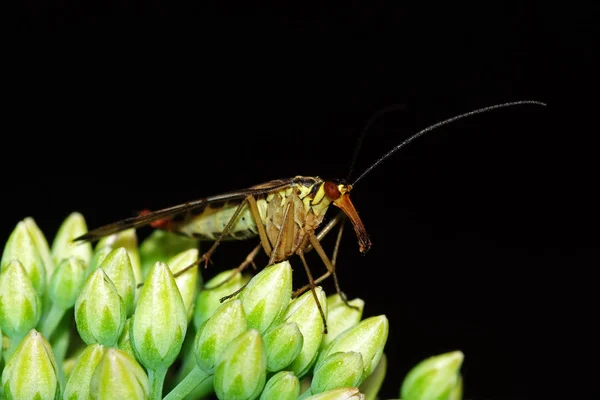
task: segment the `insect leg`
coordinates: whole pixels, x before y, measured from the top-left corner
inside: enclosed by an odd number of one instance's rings
[[[272,252],[271,246],[262,221],[255,198],[251,194],[247,198],[249,204],[251,213],[255,221],[258,231],[261,243],[264,249],[267,256],[271,256]]]
[[[300,258],[302,262],[310,282],[310,288],[311,290],[319,311],[321,315],[324,325],[324,329],[323,333],[327,335],[327,324],[325,315],[316,293],[315,287],[316,285],[304,256],[304,252],[302,246],[298,249],[297,253]]]
[[[256,266],[254,263],[254,259],[262,247],[262,243],[259,243],[247,256],[245,260],[237,267],[232,271],[231,275],[221,282],[213,286],[209,289],[204,290],[210,290],[219,287],[227,282],[234,277],[237,273],[241,272],[246,269],[248,265],[252,264],[255,270]]]

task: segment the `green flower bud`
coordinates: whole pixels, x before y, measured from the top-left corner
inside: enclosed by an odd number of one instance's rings
[[[21,338],[37,325],[40,319],[42,310],[42,305],[40,297],[36,291],[23,265],[18,260],[14,260],[3,267],[0,273],[0,324],[3,334],[11,338]]]
[[[362,355],[365,368],[365,377],[369,376],[381,359],[388,335],[389,329],[389,323],[386,315],[381,315],[368,318],[362,321],[357,325],[341,333],[320,353],[315,368],[319,368],[321,364],[327,356],[336,352],[343,352],[352,351],[361,353]]]
[[[250,329],[240,335],[231,341],[225,348],[219,357],[215,371],[213,383],[215,392],[220,399],[237,400],[252,400],[257,399],[265,384],[266,378],[266,352],[259,331],[255,329]]]
[[[361,320],[364,307],[364,301],[358,298],[348,301],[350,305],[358,308],[358,310],[348,306],[344,303],[339,294],[337,293],[327,298],[327,319],[328,333],[323,338],[320,348],[321,351],[338,336],[341,332],[358,324]]]
[[[212,373],[219,355],[230,341],[248,329],[246,318],[243,307],[240,300],[235,299],[221,305],[215,312],[212,317],[205,322],[198,331],[195,338],[195,352],[197,364],[207,373]]]
[[[380,360],[380,361],[374,371],[361,383],[359,387],[360,391],[364,394],[366,400],[376,400],[383,383],[386,375],[387,365],[387,358],[384,352]],[[459,398],[454,400],[460,400]]]
[[[42,335],[33,328],[25,337],[7,363],[2,374],[2,384],[4,395],[7,399],[25,399],[54,400],[59,398],[60,387],[58,381],[58,372],[55,359],[50,345]]]
[[[193,248],[198,248],[198,240],[169,232],[161,230],[155,230],[139,245],[139,250],[144,278],[157,261],[168,263],[168,260],[180,253]]]
[[[249,278],[244,276],[238,272],[231,277],[235,270],[228,270],[218,274],[206,283],[203,290],[200,291],[197,296],[194,311],[194,325],[197,330],[209,318],[221,304],[220,299],[235,292],[248,282]]]
[[[82,288],[86,278],[87,267],[82,260],[76,257],[70,257],[62,261],[57,268],[51,278],[49,288],[49,295],[53,304],[65,310],[73,307]]]
[[[97,249],[93,254],[92,258],[90,262],[90,265],[88,273],[90,274],[100,267],[101,263],[103,262],[107,255],[113,251],[113,249],[109,247],[105,247],[103,248]]]
[[[79,257],[88,266],[92,256],[92,245],[88,242],[75,242],[72,240],[88,232],[87,226],[83,215],[77,212],[73,212],[62,223],[56,235],[52,244],[51,253],[54,264],[57,265],[64,259],[73,256]]]
[[[46,278],[49,279],[52,275],[54,271],[55,266],[52,259],[50,252],[49,246],[47,240],[45,236],[38,226],[33,218],[28,217],[23,220],[32,239],[43,263],[46,274]]]
[[[131,321],[131,342],[137,359],[147,368],[153,370],[161,370],[171,365],[177,357],[183,343],[187,329],[187,317],[183,300],[170,270],[165,263],[157,262],[151,271],[141,291],[137,307]]]
[[[464,358],[464,354],[460,351],[455,351],[430,357],[420,362],[409,371],[402,384],[400,392],[400,397],[404,400],[446,400],[462,392],[462,383],[460,377],[460,371]]]
[[[90,390],[92,399],[112,399],[143,400],[148,399],[150,390],[149,389],[148,377],[143,369],[134,358],[125,352],[115,348],[107,348],[102,358],[91,379]]]
[[[1,262],[1,270],[14,260],[19,260],[27,272],[33,286],[40,295],[44,293],[47,282],[46,271],[41,257],[32,237],[27,228],[25,222],[20,221],[9,237],[4,249]]]
[[[459,376],[458,382],[457,384],[451,392],[448,398],[448,400],[462,400],[463,396],[463,383],[462,376]]]
[[[296,322],[287,322],[280,325],[272,327],[265,332],[263,339],[267,353],[267,370],[270,372],[280,371],[290,365],[299,355],[303,347],[304,339]]]
[[[263,332],[284,313],[291,297],[292,291],[292,270],[289,261],[285,261],[280,263],[269,266],[265,268],[251,279],[249,283],[239,295],[245,310],[249,327]]]
[[[293,371],[299,378],[304,376],[310,369],[316,359],[323,335],[324,325],[319,311],[313,295],[311,291],[308,291],[292,301],[289,305],[284,316],[284,322],[296,322],[303,336],[303,346],[301,352],[287,369]],[[327,315],[327,309],[326,296],[321,287],[316,287],[316,291],[319,301],[323,308],[323,312]]]
[[[135,354],[132,346],[130,338],[131,338],[130,332],[131,328],[131,317],[126,322],[123,330],[119,339],[117,343],[117,347],[130,355],[135,358]]]
[[[112,281],[119,295],[122,299],[126,310],[126,314],[128,317],[132,315],[134,307],[134,302],[136,286],[136,281],[131,261],[127,250],[123,247],[119,247],[108,253],[101,263],[100,267]]]
[[[315,368],[311,385],[312,393],[319,393],[334,389],[345,387],[358,387],[364,379],[364,365],[362,355],[357,352],[349,351],[347,352],[339,352],[331,354],[327,357]]]
[[[135,279],[135,285],[142,282],[143,280],[141,268],[141,262],[138,247],[138,242],[136,232],[134,228],[131,228],[105,237],[100,240],[96,246],[96,252],[100,251],[100,249],[107,248],[113,249],[123,248],[127,251]]]
[[[364,395],[360,392],[358,388],[354,387],[349,387],[345,388],[340,388],[317,394],[304,398],[304,400],[364,400]]]
[[[123,329],[126,319],[126,313],[125,306],[114,284],[102,269],[96,269],[87,279],[75,304],[74,314],[78,332],[85,343],[89,345],[96,343],[109,347],[113,346],[117,341]]]
[[[259,400],[295,400],[298,398],[300,390],[300,384],[298,378],[292,373],[288,371],[281,371],[271,377],[266,383]]]
[[[91,395],[90,391],[91,381],[93,374],[103,357],[105,352],[105,347],[99,344],[93,344],[86,347],[85,349],[77,359],[66,383],[63,399],[70,400],[89,399]]]
[[[184,303],[189,322],[193,315],[194,305],[194,301],[197,293],[199,276],[198,265],[194,265],[193,267],[175,278],[176,282]],[[174,275],[185,268],[194,263],[198,260],[198,249],[193,248],[182,252],[169,259],[167,264]]]

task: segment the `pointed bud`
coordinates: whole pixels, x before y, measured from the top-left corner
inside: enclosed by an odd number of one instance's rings
[[[142,288],[137,306],[131,322],[131,343],[137,358],[147,369],[156,370],[167,368],[174,362],[178,355],[183,343],[187,329],[187,316],[182,298],[172,274],[166,263],[157,262],[151,271]]]
[[[213,373],[216,360],[225,347],[236,337],[247,330],[247,322],[243,307],[240,300],[235,299],[221,305],[215,312],[212,317],[205,322],[198,331],[195,338],[195,352],[197,363],[206,373]]]
[[[51,254],[55,265],[58,265],[64,259],[73,256],[79,257],[88,266],[92,256],[92,245],[88,242],[74,242],[73,239],[88,232],[87,225],[82,214],[73,211],[62,223],[52,243]]]
[[[0,324],[3,334],[11,338],[19,338],[25,335],[36,326],[40,319],[42,310],[42,305],[40,297],[36,291],[24,267],[18,260],[14,260],[2,268],[0,275]]]
[[[54,400],[59,398],[58,372],[51,346],[40,333],[33,329],[21,342],[7,363],[2,374],[2,386],[4,390],[4,394],[7,399],[25,399]]]
[[[299,355],[303,347],[303,336],[296,322],[288,322],[272,327],[265,332],[263,339],[267,353],[267,371],[273,372],[282,370],[291,364]]]
[[[167,263],[173,257],[180,253],[193,248],[198,248],[198,240],[184,236],[161,230],[155,230],[139,245],[139,250],[142,266],[143,276],[145,277],[154,265],[158,261]]]
[[[460,369],[464,359],[464,354],[460,351],[455,351],[431,357],[424,360],[419,363],[410,370],[406,376],[401,386],[400,395],[403,400],[446,400],[462,391],[462,385],[460,377]]]
[[[284,322],[296,322],[303,336],[303,346],[301,352],[288,368],[292,371],[299,377],[303,377],[310,369],[315,362],[323,335],[324,325],[313,295],[311,291],[308,291],[295,299],[289,304],[284,317]],[[327,309],[326,296],[321,287],[316,287],[316,291],[319,301],[323,308],[323,312],[327,315]]]
[[[302,398],[305,400],[364,400],[364,395],[360,392],[358,388],[354,387],[349,387],[347,388],[340,388],[317,394],[308,397]]]
[[[100,267],[101,264],[109,253],[113,250],[109,247],[103,247],[105,248],[101,248],[94,251],[92,258],[90,262],[90,266],[88,272],[88,274],[90,274]]]
[[[323,338],[320,348],[321,351],[338,336],[341,332],[358,324],[362,317],[364,306],[364,300],[357,298],[349,301],[348,303],[355,308],[349,307],[344,303],[339,294],[337,293],[327,298],[327,319],[328,333]]]
[[[357,352],[349,351],[347,352],[339,352],[331,354],[327,357],[315,368],[311,385],[312,393],[319,393],[334,389],[346,387],[358,387],[364,379],[364,365],[362,355]]]
[[[92,377],[90,386],[91,398],[95,400],[106,399],[113,399],[144,400],[149,398],[149,387],[148,378],[144,370],[138,363],[135,358],[120,350],[115,348],[107,348],[101,360]]]
[[[130,338],[131,338],[130,332],[131,326],[131,317],[126,322],[123,330],[117,344],[117,347],[130,355],[135,358],[135,354],[132,347]]]
[[[193,315],[194,303],[197,292],[200,274],[198,270],[198,265],[194,265],[193,267],[177,276],[175,279],[183,300],[188,318],[188,322],[190,322]],[[167,264],[174,275],[180,271],[196,262],[198,259],[198,249],[193,248],[182,252],[168,260]]]
[[[49,246],[47,240],[45,236],[32,217],[28,217],[23,220],[32,239],[43,263],[47,280],[51,277],[54,271],[55,266],[52,259],[50,252]]]
[[[389,323],[386,315],[381,315],[365,319],[355,326],[343,332],[334,339],[319,355],[315,368],[319,368],[320,365],[328,355],[337,352],[345,352],[349,351],[360,352],[362,355],[365,368],[365,377],[369,376],[380,361],[387,340],[389,329]]]
[[[366,400],[376,400],[386,376],[387,364],[387,358],[384,352],[381,358],[379,363],[373,372],[361,383],[359,387],[360,391],[364,394]],[[459,398],[454,400],[460,400]]]
[[[74,314],[78,332],[85,343],[89,345],[96,343],[109,347],[113,346],[117,341],[121,333],[125,323],[126,317],[126,310],[123,302],[110,278],[106,275],[102,269],[96,269],[87,279],[75,304]]]
[[[104,248],[109,248],[112,250],[120,248],[124,248],[127,252],[131,265],[135,280],[135,285],[142,282],[143,280],[141,268],[141,262],[138,247],[138,242],[135,229],[131,228],[105,237],[100,240],[96,246],[96,252]]]
[[[266,355],[264,345],[259,332],[254,329],[250,329],[232,340],[225,348],[219,357],[215,371],[213,383],[215,392],[219,398],[223,399],[240,400],[252,400],[258,398],[266,382]]]
[[[91,379],[105,352],[105,347],[99,344],[93,344],[86,347],[85,349],[77,359],[66,383],[63,399],[89,399],[91,395],[90,391]]]
[[[220,299],[233,293],[247,283],[249,279],[237,271],[234,275],[235,270],[228,270],[218,274],[206,283],[203,290],[200,291],[197,296],[194,311],[194,325],[197,330],[208,318],[210,318],[217,308],[222,304]]]
[[[249,327],[257,330],[262,333],[275,321],[278,320],[285,311],[291,297],[292,291],[292,271],[290,263],[287,260],[267,267],[253,277],[243,291],[239,294],[239,298],[242,302],[248,321]]]
[[[298,398],[300,390],[300,384],[298,378],[292,373],[288,371],[281,371],[272,376],[267,382],[260,396],[260,400],[295,400]]]
[[[125,306],[127,317],[131,316],[133,312],[136,286],[136,281],[133,269],[128,252],[124,247],[119,247],[108,253],[101,263],[100,267],[112,281],[119,295],[122,299]]]
[[[38,294],[42,295],[45,291],[47,282],[46,271],[41,257],[38,251],[33,239],[28,230],[25,222],[20,221],[11,234],[4,248],[1,263],[2,269],[14,260],[19,260],[21,264],[25,269],[32,283]]]
[[[451,392],[447,400],[462,400],[463,396],[463,383],[462,376],[459,376],[458,382],[457,384]]]
[[[70,257],[62,261],[56,269],[50,280],[49,292],[49,296],[53,304],[60,308],[65,310],[73,307],[86,279],[87,267],[82,260],[76,257]]]

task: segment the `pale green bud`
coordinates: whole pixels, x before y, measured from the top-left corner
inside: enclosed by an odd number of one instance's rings
[[[364,300],[357,298],[349,301],[348,303],[355,308],[349,307],[344,303],[339,294],[335,293],[327,298],[327,321],[328,333],[323,338],[320,348],[321,351],[338,336],[341,332],[358,324],[362,317],[364,306]]]
[[[86,279],[87,267],[82,260],[76,257],[70,257],[62,261],[56,269],[50,280],[49,291],[49,296],[53,304],[60,308],[65,310],[73,307]]]
[[[185,305],[188,321],[189,322],[193,316],[195,298],[197,293],[199,277],[198,265],[194,265],[194,266],[175,278],[179,290]],[[193,248],[182,252],[169,259],[167,264],[174,275],[185,268],[194,263],[198,260],[198,249]]]
[[[388,337],[389,329],[389,321],[385,315],[381,315],[365,319],[355,326],[341,333],[320,353],[315,367],[318,368],[327,356],[336,352],[343,352],[352,351],[361,353],[362,355],[365,368],[365,377],[370,375],[380,361]]]
[[[38,294],[42,295],[45,291],[47,282],[46,271],[41,257],[32,237],[27,228],[25,222],[20,221],[9,237],[4,249],[1,262],[1,268],[3,269],[14,260],[19,260],[22,265],[25,269],[32,283]]]
[[[448,400],[453,396],[462,395],[462,383],[460,377],[460,371],[464,358],[464,354],[460,351],[455,351],[430,357],[420,362],[409,371],[402,384],[400,392],[400,397],[404,400]]]
[[[310,369],[315,362],[323,335],[324,324],[313,295],[311,291],[308,291],[292,301],[289,305],[284,316],[284,322],[296,322],[303,336],[303,346],[301,352],[287,369],[293,371],[299,378],[304,376]],[[325,293],[320,286],[315,289],[317,296],[325,314],[327,317],[327,306]]]
[[[215,312],[212,317],[205,322],[198,331],[195,338],[195,352],[197,364],[207,373],[213,373],[217,358],[229,342],[248,329],[246,318],[243,307],[240,300],[236,299],[222,304]]]
[[[117,347],[130,355],[135,358],[135,354],[133,348],[131,344],[131,337],[130,333],[131,327],[131,317],[126,322],[123,330],[119,339],[117,343]]]
[[[247,283],[249,278],[242,275],[241,273],[237,272],[232,276],[235,270],[228,270],[218,274],[206,283],[201,291],[197,295],[194,311],[194,325],[197,330],[208,318],[210,318],[217,308],[222,304],[220,299],[233,293]]]
[[[263,339],[267,353],[267,370],[270,372],[280,371],[290,365],[299,355],[303,347],[304,339],[296,322],[288,322],[272,327],[263,334]]]
[[[36,291],[24,267],[18,260],[14,260],[3,267],[0,273],[0,324],[3,334],[11,338],[19,338],[25,335],[36,326],[40,319],[42,311],[42,305],[40,297]]]
[[[288,371],[281,371],[272,376],[266,383],[259,400],[295,400],[298,398],[300,390],[300,384],[298,378],[292,373]]]
[[[68,377],[66,384],[63,398],[66,400],[85,400],[89,399],[91,395],[90,390],[92,377],[96,369],[103,357],[105,352],[105,347],[99,344],[93,344],[86,347],[85,349],[77,359],[73,368]]]
[[[144,278],[157,261],[168,263],[168,260],[180,253],[192,248],[198,248],[198,240],[181,235],[176,234],[162,230],[155,230],[139,245],[139,253],[141,258],[143,274]]]
[[[110,251],[104,258],[100,265],[100,267],[112,281],[119,295],[122,299],[125,306],[127,317],[131,316],[133,312],[136,286],[136,281],[131,261],[127,250],[123,246]]]
[[[349,387],[345,388],[341,388],[335,389],[325,392],[313,395],[303,398],[303,400],[364,400],[364,395],[360,392],[358,388],[354,387]]]
[[[251,279],[249,283],[239,295],[245,310],[249,327],[258,330],[262,333],[285,312],[287,305],[289,304],[292,292],[292,270],[289,261],[284,261],[265,268]]]
[[[59,398],[60,387],[58,381],[58,372],[53,352],[51,346],[41,334],[33,328],[19,345],[8,361],[2,374],[2,385],[5,398],[10,399],[25,399],[54,400]]]
[[[463,396],[463,383],[462,376],[459,376],[458,382],[457,384],[451,392],[448,398],[448,400],[462,400]]]
[[[55,266],[52,259],[50,252],[49,246],[47,240],[45,236],[32,217],[28,217],[23,220],[43,262],[46,275],[46,278],[49,279],[52,275],[54,271]]]
[[[96,343],[109,347],[114,345],[117,341],[123,329],[126,319],[126,310],[123,301],[119,295],[114,284],[101,268],[93,272],[87,279],[75,304],[74,314],[78,332],[85,343],[89,345]]]
[[[319,393],[334,389],[345,387],[358,387],[364,379],[364,365],[362,355],[357,352],[349,351],[347,352],[339,352],[331,354],[327,357],[315,368],[311,385],[312,393]]]
[[[376,400],[383,383],[385,379],[387,367],[387,358],[385,352],[381,358],[377,366],[373,372],[361,383],[359,387],[360,391],[364,394],[366,400]],[[454,400],[460,400],[459,398]]]
[[[88,272],[90,274],[96,270],[98,268],[99,268],[102,262],[106,257],[109,254],[114,250],[109,247],[106,247],[95,250],[95,251],[90,262],[90,266]]]
[[[133,357],[121,350],[114,348],[107,348],[101,360],[92,377],[90,386],[91,398],[95,400],[113,399],[142,400],[148,399],[150,390],[147,376],[144,370]]]
[[[184,303],[173,276],[166,263],[157,262],[151,271],[142,288],[137,306],[131,322],[131,343],[137,358],[146,368],[153,370],[163,369],[171,365],[177,357],[182,346],[187,330],[187,317]]]
[[[87,226],[83,215],[77,212],[73,212],[62,223],[53,241],[51,249],[51,253],[54,265],[58,265],[64,259],[73,256],[79,257],[88,266],[93,254],[91,242],[75,242],[72,240],[88,232]]]
[[[102,238],[96,245],[96,253],[101,249],[106,248],[114,249],[123,248],[127,251],[135,279],[135,285],[143,281],[140,256],[138,248],[138,242],[136,232],[134,228],[131,228]]]
[[[213,383],[215,392],[219,399],[238,400],[253,400],[258,398],[266,382],[266,354],[263,342],[259,332],[255,329],[250,329],[240,335],[231,341],[220,354],[215,371]]]

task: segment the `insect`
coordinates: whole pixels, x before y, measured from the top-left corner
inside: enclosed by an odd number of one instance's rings
[[[212,246],[200,257],[198,262],[178,272],[179,275],[203,260],[207,266],[211,256],[223,240],[244,240],[259,237],[259,243],[236,270],[241,271],[252,263],[261,246],[269,258],[269,265],[286,260],[295,254],[299,257],[308,276],[309,284],[295,291],[294,298],[310,288],[315,299],[324,324],[324,332],[327,332],[326,318],[315,291],[316,285],[332,275],[338,293],[350,308],[340,288],[336,273],[335,261],[346,217],[350,220],[357,238],[360,252],[365,254],[371,246],[370,238],[350,198],[350,193],[359,181],[391,155],[425,133],[463,118],[500,108],[526,104],[546,105],[537,101],[516,101],[481,108],[441,121],[410,136],[381,157],[351,183],[341,180],[325,180],[318,177],[298,176],[286,179],[277,179],[247,188],[207,197],[155,211],[142,213],[137,216],[115,222],[90,231],[74,240],[79,241],[92,241],[124,230],[148,225],[179,234],[213,242]],[[315,279],[305,259],[305,253],[315,249],[328,271]],[[339,224],[339,230],[336,244],[331,259],[320,244],[324,236]],[[331,205],[339,209],[338,214],[319,230]],[[244,287],[222,300],[239,293]]]

